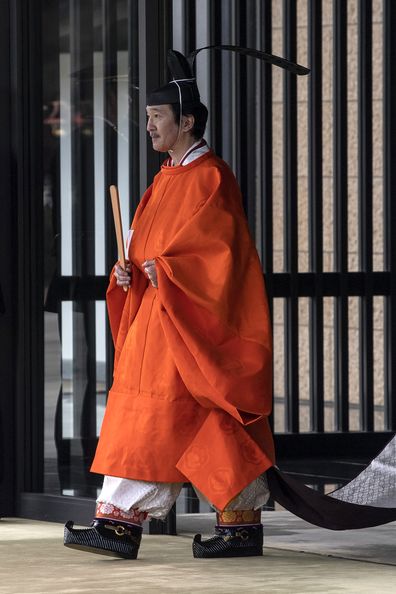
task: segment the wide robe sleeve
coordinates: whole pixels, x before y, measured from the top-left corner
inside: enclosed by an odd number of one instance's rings
[[[205,422],[176,466],[218,507],[222,508],[250,482],[274,463],[270,453],[263,452],[243,427],[268,417],[271,410],[272,392],[272,347],[269,314],[260,262],[249,232],[241,204],[239,189],[233,176],[219,175],[213,191],[176,235],[173,240],[156,260],[161,323],[182,380],[193,397],[204,407],[211,409]]]

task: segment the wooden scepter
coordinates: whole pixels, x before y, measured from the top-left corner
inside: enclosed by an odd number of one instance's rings
[[[122,223],[118,188],[114,185],[110,185],[110,194],[112,206],[114,222],[116,234],[117,245],[119,261],[123,269],[126,270],[126,260],[125,255],[123,234],[122,227]],[[125,292],[128,290],[128,286],[122,286]]]

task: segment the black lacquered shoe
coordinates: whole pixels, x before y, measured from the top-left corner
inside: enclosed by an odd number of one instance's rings
[[[233,557],[260,556],[264,553],[262,551],[263,543],[263,529],[262,524],[258,525],[234,527],[215,526],[215,536],[203,542],[200,534],[195,535],[192,546],[194,558],[218,558]]]
[[[64,533],[64,545],[67,547],[88,552],[120,558],[127,559],[136,559],[141,541],[142,529],[141,527],[126,526],[113,521],[103,520],[95,520],[90,528],[78,529],[73,528],[73,521],[68,521],[65,526]]]

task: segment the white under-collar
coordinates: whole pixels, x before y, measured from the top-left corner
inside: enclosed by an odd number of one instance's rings
[[[180,160],[180,165],[185,166],[209,151],[210,150],[206,142],[202,145],[202,138],[193,144],[184,154]],[[171,164],[173,167],[173,161],[171,158]]]

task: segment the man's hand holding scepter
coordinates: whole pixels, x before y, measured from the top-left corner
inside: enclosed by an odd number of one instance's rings
[[[116,186],[112,185],[110,188],[110,193],[112,205],[114,222],[115,226],[119,259],[119,265],[118,262],[115,266],[114,274],[117,280],[117,285],[123,287],[124,291],[127,291],[130,284],[130,272],[131,270],[129,262],[127,262],[125,258],[123,234],[122,229],[121,212],[120,207],[118,190]]]

